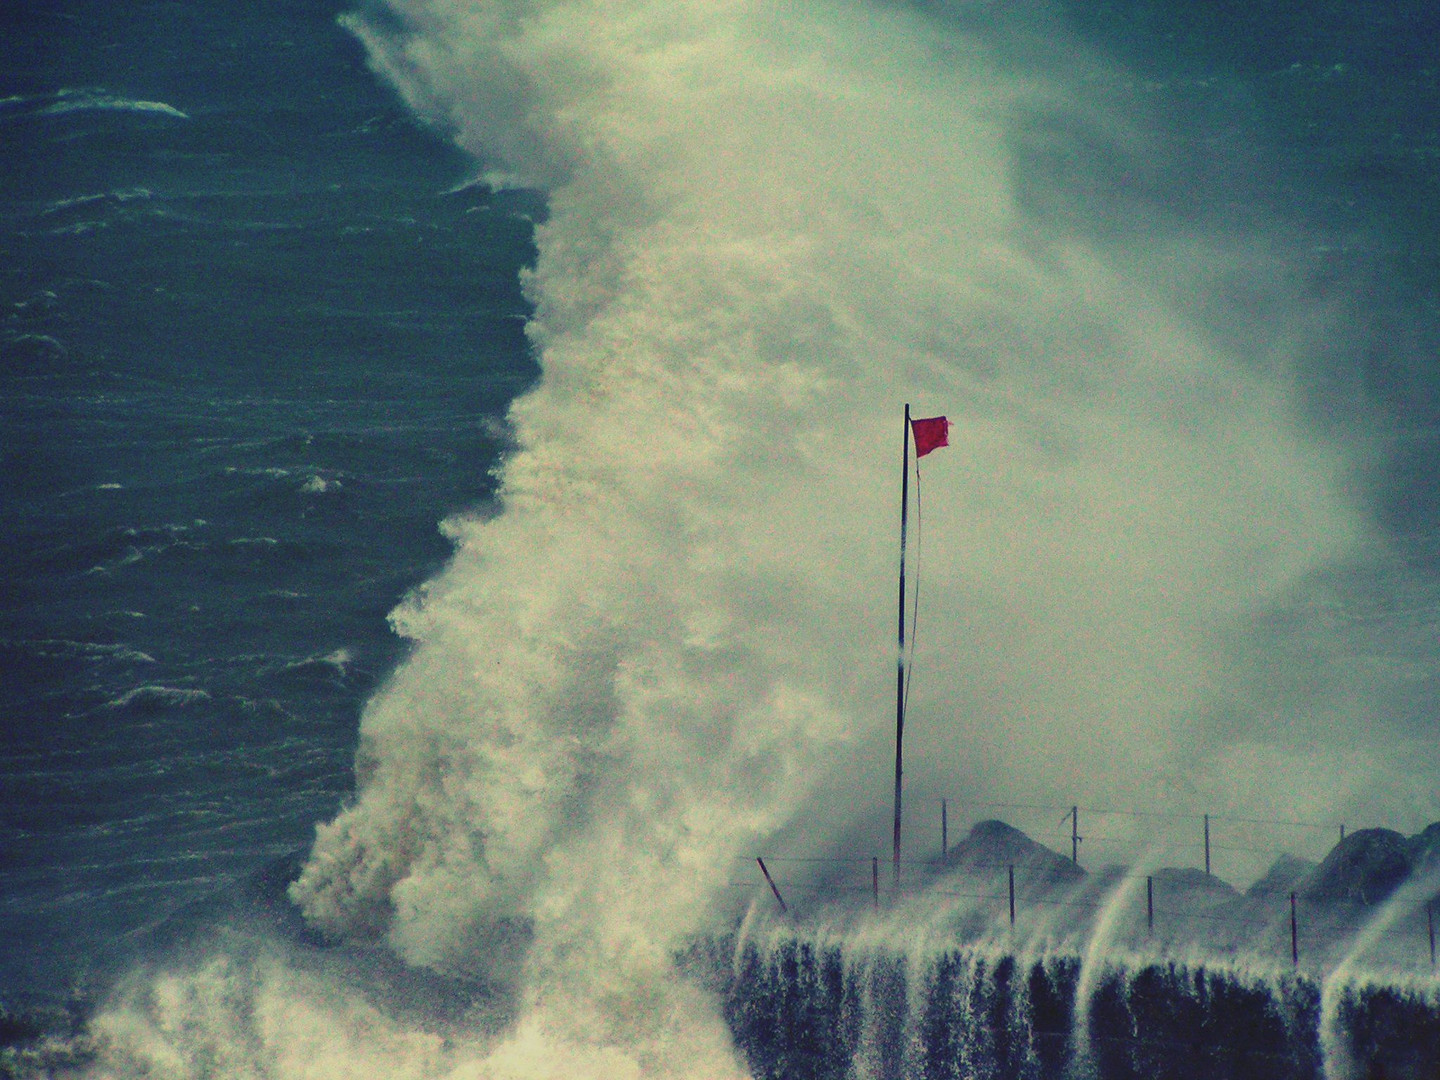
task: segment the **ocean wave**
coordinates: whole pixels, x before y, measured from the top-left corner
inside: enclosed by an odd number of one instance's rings
[[[284,678],[306,681],[318,680],[323,682],[344,683],[351,677],[354,656],[350,649],[342,647],[325,654],[307,657],[303,659],[286,663],[277,673]]]
[[[282,479],[287,478],[293,474],[294,470],[277,466],[258,467],[240,466],[226,466],[222,471],[227,475],[233,475],[263,477],[274,479]]]
[[[24,652],[34,657],[48,659],[103,661],[152,664],[157,662],[154,657],[143,651],[124,644],[99,643],[64,639],[34,639],[6,640],[0,639],[0,648],[8,648]]]
[[[189,114],[165,102],[129,98],[117,95],[101,89],[64,89],[55,93],[49,102],[35,111],[42,115],[55,115],[88,110],[119,111],[161,115],[184,120],[190,119]]]
[[[60,307],[58,294],[50,289],[43,289],[35,292],[29,296],[12,304],[13,308],[18,315],[30,317],[41,316]]]
[[[301,665],[317,665],[327,666],[337,671],[343,675],[348,669],[354,659],[352,651],[344,646],[321,656],[314,656],[302,661]],[[293,668],[297,666],[292,664],[288,667]]]
[[[254,698],[238,695],[232,699],[244,712],[281,719],[289,723],[300,723],[302,718],[286,707],[284,703],[275,698]],[[301,746],[296,748],[299,756],[307,758],[317,756],[318,752],[313,747]],[[276,774],[279,770],[262,764],[262,768],[272,775]]]
[[[335,470],[312,466],[226,466],[223,470],[225,475],[292,481],[298,478],[299,482],[293,486],[292,491],[305,495],[330,495],[344,490],[346,474]]]
[[[154,684],[146,684],[132,689],[106,703],[106,708],[118,710],[124,709],[144,713],[160,711],[172,708],[183,708],[212,700],[211,694],[205,690],[176,687]]]
[[[78,570],[83,566],[86,574],[103,575],[134,565],[158,555],[177,550],[199,551],[207,546],[206,541],[190,536],[193,531],[205,527],[206,522],[198,519],[189,524],[113,528],[92,539],[60,547],[43,557],[43,561],[57,568],[71,567]]]
[[[888,766],[886,661],[893,667],[894,512],[902,402],[955,420],[954,450],[927,461],[927,604],[927,660],[909,721],[925,748],[907,774],[908,798],[929,798],[954,776],[1015,791],[1087,786],[1138,803],[1137,777],[1217,775],[1261,804],[1284,770],[1221,761],[1236,718],[1222,685],[1273,688],[1266,647],[1242,648],[1240,629],[1367,549],[1371,523],[1348,481],[1347,451],[1309,429],[1284,357],[1316,347],[1306,296],[1274,297],[1271,324],[1211,325],[1194,313],[1208,303],[1228,312],[1240,280],[1271,298],[1278,268],[1222,232],[1208,237],[1144,200],[1072,210],[1076,179],[1106,190],[1116,169],[1165,171],[1164,151],[1091,76],[1109,67],[1024,4],[976,35],[900,6],[622,3],[603,21],[588,4],[479,5],[405,0],[402,20],[347,18],[376,65],[415,109],[447,125],[462,146],[551,195],[526,284],[542,381],[511,407],[515,448],[502,467],[500,516],[451,522],[455,559],[392,619],[416,649],[364,713],[359,798],[321,830],[293,894],[315,925],[338,935],[379,936],[412,963],[464,970],[499,954],[475,946],[527,924],[526,994],[540,1005],[520,1028],[654,1053],[604,1006],[616,994],[673,992],[649,948],[703,926],[724,896],[726,861],[773,837],[810,852],[874,833]],[[1310,708],[1327,775],[1346,776],[1349,744],[1325,734],[1358,694],[1336,693]],[[668,1046],[655,1071],[692,1072],[686,1038],[708,1030],[694,1015]],[[1294,764],[1287,796],[1303,804],[1314,790]]]
[[[138,200],[147,200],[153,198],[153,194],[148,188],[137,187],[76,196],[51,201],[41,213],[50,214],[103,202],[125,203]]]
[[[92,220],[88,219],[57,226],[48,230],[48,235],[55,236],[83,236],[98,230],[110,228],[113,223],[107,220]]]
[[[340,481],[316,474],[311,476],[300,486],[299,491],[304,494],[324,494],[331,493],[341,490],[343,486]]]
[[[108,229],[118,224],[133,222],[140,218],[163,216],[164,211],[149,204],[154,197],[152,190],[142,187],[133,187],[100,192],[84,193],[54,200],[44,206],[39,212],[39,223],[43,224],[49,235],[81,235],[100,229]]]
[[[23,999],[0,1001],[0,1074],[16,1077],[43,1077],[73,1075],[96,1058],[94,1038],[82,1030],[83,1011],[76,1002],[27,1001]]]
[[[22,357],[32,363],[40,363],[46,361],[63,360],[69,355],[69,351],[61,340],[51,335],[36,333],[24,333],[6,336],[4,343],[6,353],[13,357]]]

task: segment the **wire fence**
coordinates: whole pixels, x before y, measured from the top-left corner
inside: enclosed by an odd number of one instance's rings
[[[1154,938],[1223,938],[1230,945],[1259,936],[1274,950],[1287,946],[1291,962],[1298,967],[1303,953],[1322,956],[1352,936],[1400,882],[1392,880],[1382,896],[1307,894],[1306,876],[1346,834],[1345,824],[1235,815],[1188,814],[1019,803],[982,803],[941,801],[939,846],[931,857],[904,859],[891,880],[892,862],[879,856],[755,857],[761,879],[731,880],[733,889],[768,889],[783,914],[791,912],[785,896],[821,903],[864,898],[877,909],[900,896],[924,890],[926,896],[951,898],[1003,926],[1015,927],[1037,912],[1071,910],[1093,916],[1104,910],[1119,912],[1128,934]],[[1060,816],[1059,851],[1041,846],[1014,859],[986,859],[967,844],[950,844],[950,807],[960,810],[1015,811]],[[1383,935],[1392,952],[1436,970],[1436,897],[1427,897],[1389,920]],[[1307,837],[1313,861],[1297,861],[1274,880],[1262,878],[1241,893],[1215,875],[1216,864],[1241,856],[1293,857],[1293,845],[1263,842],[1276,829]],[[1082,831],[1082,824],[1108,819],[1158,820],[1195,830],[1192,842],[1131,834],[1112,836]],[[1150,861],[1177,853],[1190,859],[1189,866],[1137,869],[1108,864],[1087,875],[1082,855],[1106,846],[1140,852]],[[804,866],[804,877],[785,873]]]
[[[1317,862],[1335,843],[1345,840],[1347,826],[1342,822],[1318,822],[1240,814],[1216,814],[1052,804],[939,800],[938,810],[939,853],[943,858],[949,846],[949,814],[951,807],[962,812],[979,810],[1007,812],[1007,816],[1028,815],[1027,832],[1054,843],[1057,851],[1069,850],[1076,863],[1086,861],[1081,857],[1104,858],[1112,852],[1141,849],[1149,855],[1180,855],[1205,872],[1219,874],[1223,856],[1242,875],[1256,864],[1255,856],[1279,857],[1288,854],[1314,854]],[[1156,840],[1156,828],[1164,828],[1167,839]]]

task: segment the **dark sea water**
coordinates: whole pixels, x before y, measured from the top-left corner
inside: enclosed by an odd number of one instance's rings
[[[490,505],[510,435],[506,409],[540,377],[527,337],[521,269],[534,264],[543,193],[490,189],[444,128],[425,126],[367,66],[363,46],[336,21],[348,6],[319,0],[165,3],[13,0],[0,7],[0,876],[0,1004],[88,999],[116,973],[237,894],[274,907],[316,833],[352,796],[360,710],[406,655],[386,616],[451,557],[441,520]],[[1285,289],[1325,304],[1336,324],[1302,372],[1301,400],[1317,430],[1350,434],[1369,423],[1407,435],[1366,459],[1363,500],[1402,563],[1430,588],[1440,569],[1440,53],[1440,15],[1425,3],[1136,3],[1069,4],[1057,24],[1116,63],[1115,97],[1157,129],[1171,161],[1128,160],[1105,131],[1055,130],[1044,120],[1015,132],[1016,187],[1034,221],[1120,246],[1155,215],[1233,237],[1254,219],[1292,252]],[[1428,593],[1415,614],[1392,596],[1390,641],[1403,661],[1430,663],[1434,606]],[[1437,682],[1427,675],[1404,685],[1389,722],[1409,735],[1436,735]],[[1219,335],[1260,317],[1266,298],[1211,290],[1193,304]],[[926,17],[967,30],[988,20],[986,4],[932,5]]]
[[[464,186],[472,166],[434,134],[423,130],[373,78],[331,4],[20,4],[6,5],[0,43],[0,151],[5,176],[0,205],[0,483],[3,487],[0,729],[3,733],[3,830],[0,834],[0,987],[53,994],[136,932],[302,848],[350,787],[358,707],[401,652],[385,615],[448,556],[439,520],[488,499],[510,398],[534,379],[517,272],[531,257],[533,200]]]

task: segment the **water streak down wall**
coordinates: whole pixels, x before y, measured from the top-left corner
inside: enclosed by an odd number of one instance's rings
[[[817,942],[798,936],[742,945],[718,980],[729,1025],[757,1080],[837,1080],[848,1077],[941,1080],[1309,1080],[1313,1078],[1433,1078],[1440,1067],[1440,1010],[1420,991],[1358,983],[1338,991],[1336,1024],[1341,1046],[1322,1046],[1322,983],[1309,973],[1254,974],[1231,968],[1174,961],[1107,967],[1097,976],[1085,1008],[1076,1010],[1083,962],[1065,955],[1017,956],[965,946],[919,958],[888,950]]]

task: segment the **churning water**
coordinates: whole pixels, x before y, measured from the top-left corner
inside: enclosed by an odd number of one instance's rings
[[[1421,4],[1200,16],[1156,3],[1070,11],[1062,5],[396,0],[342,16],[301,4],[266,14],[223,3],[123,18],[94,5],[20,9],[0,126],[23,181],[6,198],[8,556],[14,583],[5,618],[12,856],[7,914],[22,931],[7,960],[18,985],[81,977],[70,960],[122,935],[73,1065],[92,1076],[745,1076],[718,996],[676,970],[678,952],[735,926],[737,858],[870,856],[887,830],[900,407],[951,417],[951,447],[925,459],[923,595],[907,743],[907,799],[1061,803],[1419,829],[1436,818],[1434,559],[1435,128],[1434,25]],[[1128,817],[1096,858],[1144,862],[1178,840],[1167,818]],[[1236,852],[1232,877],[1258,879],[1272,855]],[[271,859],[250,900],[217,900]]]

